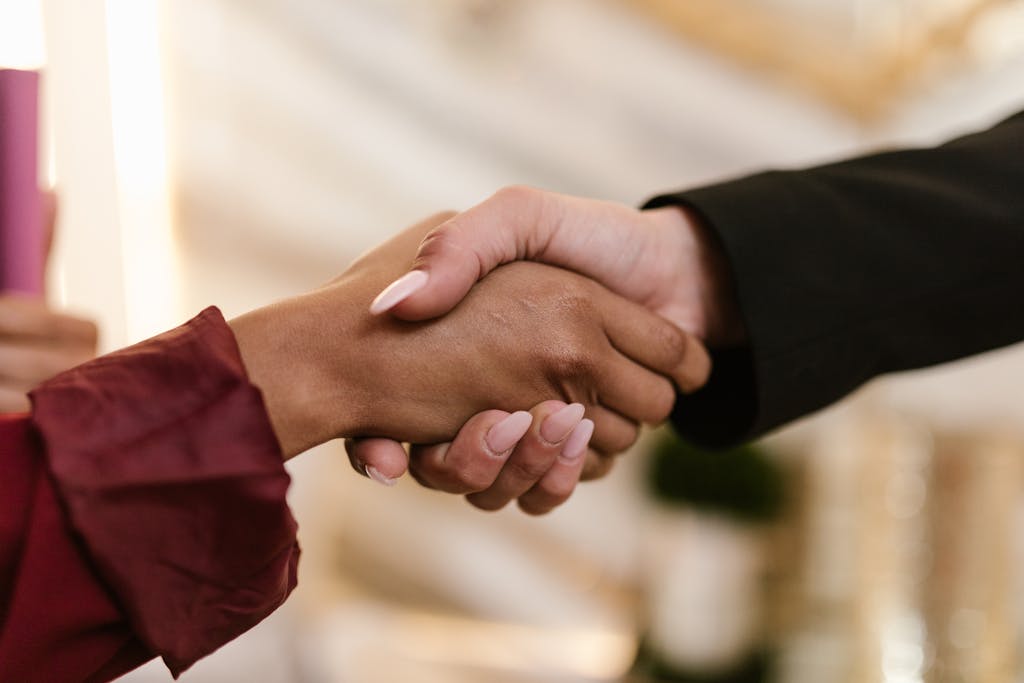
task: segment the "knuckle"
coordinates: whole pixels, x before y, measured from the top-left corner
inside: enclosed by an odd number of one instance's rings
[[[594,281],[588,278],[572,274],[568,277],[561,276],[558,281],[563,307],[575,312],[576,318],[583,319],[589,319],[595,317],[595,308],[594,299],[597,286]]]
[[[665,358],[666,369],[671,369],[680,365],[686,356],[687,340],[684,332],[669,322],[658,326],[653,334],[654,340],[659,346]]]
[[[501,188],[494,194],[493,198],[498,201],[516,205],[535,201],[541,197],[541,191],[532,187],[520,184],[513,184]]]
[[[562,214],[562,207],[555,194],[529,186],[518,184],[501,187],[486,203],[494,203],[500,210],[513,213],[536,227],[544,225],[551,225],[558,222]]]
[[[457,483],[464,492],[470,493],[483,491],[490,487],[494,482],[494,477],[488,473],[478,469],[468,469],[454,473],[454,477]]]
[[[572,338],[556,342],[550,350],[548,362],[551,373],[559,379],[573,379],[594,376],[598,369],[598,362],[592,349],[580,339]]]
[[[418,256],[422,258],[440,253],[450,248],[454,240],[454,233],[458,230],[458,226],[455,222],[456,219],[453,219],[433,229],[424,236],[420,243],[418,250]]]
[[[447,452],[442,452],[436,447],[429,447],[417,454],[426,457],[414,457],[410,459],[409,467],[422,477],[432,482],[434,488],[450,493],[467,494],[478,492],[488,489],[494,482],[496,475],[489,463],[490,457],[475,449],[466,449],[457,442],[448,447]]]

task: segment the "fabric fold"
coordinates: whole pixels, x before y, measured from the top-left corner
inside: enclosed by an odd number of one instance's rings
[[[180,328],[70,370],[43,384],[32,393],[33,419],[43,440],[47,463],[73,529],[79,534],[98,571],[120,603],[141,642],[162,657],[175,677],[195,662],[255,625],[279,606],[296,586],[297,526],[284,499],[290,482],[258,388],[249,383],[232,331],[213,306]]]

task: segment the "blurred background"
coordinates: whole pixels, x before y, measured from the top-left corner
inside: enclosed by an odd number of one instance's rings
[[[769,167],[796,167],[886,146],[928,144],[983,127],[1024,107],[1024,1],[986,0],[3,0],[0,64],[45,66],[43,174],[59,187],[61,211],[48,285],[50,301],[97,319],[106,351],[174,326],[210,303],[230,316],[328,281],[365,249],[434,211],[467,207],[511,182],[636,204],[653,194]],[[751,447],[711,457],[656,433],[622,459],[610,478],[581,487],[567,506],[540,520],[509,510],[490,515],[406,481],[388,491],[352,473],[339,443],[292,461],[294,502],[304,550],[299,587],[289,604],[251,633],[198,664],[182,681],[375,682],[821,681],[882,682],[1024,680],[1024,400],[1024,351],[1018,346],[942,368],[874,382],[842,404]],[[161,664],[150,664],[124,680],[142,682],[169,679]]]

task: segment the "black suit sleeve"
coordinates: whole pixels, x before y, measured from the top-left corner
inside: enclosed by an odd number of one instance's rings
[[[694,210],[717,236],[731,264],[739,301],[749,334],[748,348],[712,350],[716,365],[707,388],[679,400],[673,420],[680,433],[698,443],[716,447],[747,440],[833,402],[871,378],[888,372],[925,367],[1024,340],[1024,111],[989,130],[955,140],[936,148],[887,152],[801,171],[769,172],[703,188],[657,197],[645,206],[684,205]]]

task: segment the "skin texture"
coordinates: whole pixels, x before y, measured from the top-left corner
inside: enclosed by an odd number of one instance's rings
[[[520,508],[531,514],[545,514],[567,500],[578,482],[586,460],[585,438],[589,428],[584,418],[572,420],[568,430],[556,437],[546,438],[542,435],[547,419],[565,410],[573,413],[573,406],[560,401],[545,401],[530,410],[532,421],[529,429],[511,452],[492,455],[487,445],[486,434],[489,427],[505,414],[498,411],[489,411],[473,417],[461,430],[453,443],[430,447],[414,446],[411,453],[410,472],[420,484],[443,491],[466,495],[468,502],[483,510],[497,510],[516,498]]]
[[[674,206],[642,212],[620,204],[557,194],[526,187],[508,187],[473,208],[453,216],[430,232],[420,245],[410,271],[423,273],[415,281],[421,285],[401,300],[381,295],[376,311],[404,320],[422,320],[445,314],[461,300],[475,282],[503,264],[525,259],[559,266],[590,277],[619,294],[654,311],[712,346],[740,345],[746,337],[727,262],[713,236],[692,213]],[[400,472],[399,444],[378,440],[349,443],[350,456],[358,466]],[[682,392],[693,391],[705,382],[709,363],[704,349],[691,337],[687,363],[671,375]],[[612,463],[590,458],[582,478],[602,476]]]
[[[476,281],[501,264],[527,259],[558,266],[586,275],[626,298],[648,308],[713,346],[741,344],[745,336],[727,263],[712,236],[692,214],[674,206],[644,212],[618,203],[581,198],[519,186],[506,188],[471,209],[453,216],[426,235],[410,268],[428,273],[426,285],[389,310],[394,317],[407,320],[420,320],[442,315],[456,305]]]
[[[551,399],[582,404],[594,425],[592,448],[607,453],[622,451],[635,441],[639,422],[659,422],[666,417],[674,401],[674,388],[664,375],[672,375],[685,363],[689,340],[678,328],[651,312],[572,272],[533,263],[518,263],[495,271],[474,288],[449,315],[425,322],[409,322],[368,313],[369,303],[385,285],[407,270],[423,237],[452,214],[427,219],[370,252],[324,288],[256,311],[231,321],[249,376],[264,392],[268,413],[287,458],[314,445],[338,437],[379,437],[420,444],[447,442],[476,414],[495,409],[480,425],[514,411],[525,410]],[[510,460],[512,472],[498,481],[500,495],[482,500],[483,507],[496,508],[499,498],[527,492],[552,468],[519,462],[514,452],[489,455]],[[437,468],[417,465],[417,475],[442,487]],[[462,483],[478,491],[483,479]],[[548,498],[539,495],[537,510],[548,504]],[[479,437],[475,422],[469,434]]]

